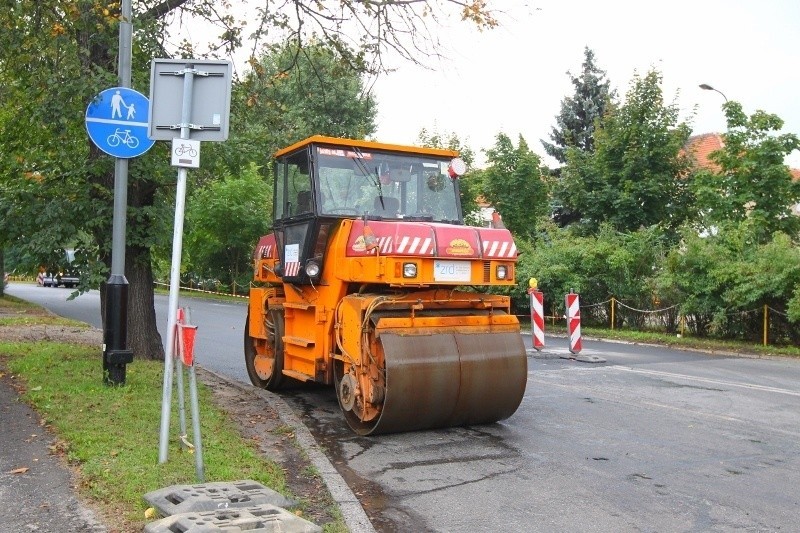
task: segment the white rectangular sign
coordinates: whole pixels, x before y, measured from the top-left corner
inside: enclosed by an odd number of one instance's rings
[[[434,281],[470,282],[471,278],[471,263],[468,261],[456,261],[434,260]]]
[[[195,168],[199,168],[200,156],[200,141],[188,139],[172,138],[171,162],[172,166]]]

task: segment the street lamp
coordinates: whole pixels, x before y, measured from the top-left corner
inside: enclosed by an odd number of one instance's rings
[[[707,84],[700,84],[699,87],[704,90],[709,90],[717,92],[721,95],[722,95],[725,100],[727,104],[728,100],[724,93]]]

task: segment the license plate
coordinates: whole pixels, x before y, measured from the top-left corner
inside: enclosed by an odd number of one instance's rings
[[[434,281],[464,282],[469,282],[471,279],[471,263],[466,261],[452,261],[434,260]]]

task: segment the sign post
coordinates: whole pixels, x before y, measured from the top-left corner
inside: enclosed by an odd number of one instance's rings
[[[199,166],[199,144],[191,141],[225,141],[228,135],[232,65],[229,61],[156,59],[151,62],[150,98],[152,102],[148,117],[148,135],[151,140],[173,140],[173,157],[179,157],[173,164],[178,167],[172,256],[171,261],[167,335],[162,400],[159,453],[159,463],[165,463],[168,457],[168,444],[173,382],[173,361],[175,355],[180,270],[187,176],[187,167]],[[199,441],[195,447],[200,450]]]
[[[131,84],[132,34],[132,0],[121,0],[120,15],[118,75],[120,86],[102,92],[88,105],[86,113],[86,127],[90,137],[100,150],[116,157],[115,166],[111,273],[106,283],[104,300],[103,377],[105,383],[111,385],[124,385],[126,377],[126,364],[133,361],[133,352],[127,349],[127,324],[128,284],[125,271],[128,158],[135,157],[147,151],[154,144],[141,134],[142,118],[148,115],[149,109],[146,98],[129,88]]]

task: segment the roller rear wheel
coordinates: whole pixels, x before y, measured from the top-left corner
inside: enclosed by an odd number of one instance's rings
[[[278,390],[284,384],[283,365],[284,349],[282,340],[284,332],[284,318],[283,313],[275,309],[271,309],[267,312],[265,325],[267,334],[265,339],[251,337],[249,330],[249,314],[245,325],[244,346],[245,362],[249,378],[254,386],[271,390]]]
[[[370,333],[371,365],[359,367],[341,360],[334,361],[334,381],[341,410],[349,426],[357,433],[362,435],[409,431],[434,428],[492,423],[510,417],[521,403],[527,380],[527,360],[524,346],[518,332],[484,332],[466,333],[453,331],[434,334],[419,334],[409,331],[402,335],[387,333],[376,336],[374,331]]]

